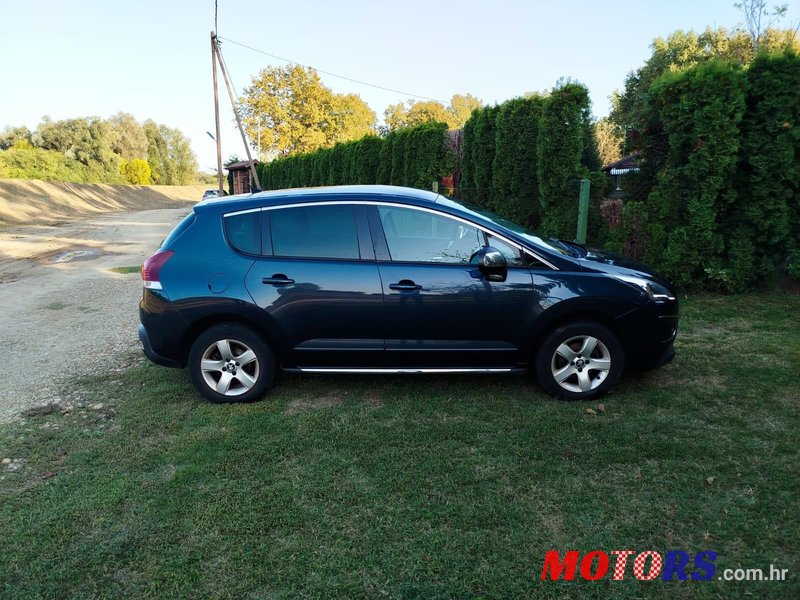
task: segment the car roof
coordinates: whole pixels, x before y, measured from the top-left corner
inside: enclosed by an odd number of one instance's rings
[[[284,204],[298,204],[328,200],[345,199],[367,199],[378,202],[403,200],[413,204],[433,204],[440,195],[434,192],[405,187],[378,185],[350,185],[344,186],[309,187],[277,190],[214,198],[201,201],[195,205],[195,212],[218,209],[225,212],[236,211],[265,206]]]

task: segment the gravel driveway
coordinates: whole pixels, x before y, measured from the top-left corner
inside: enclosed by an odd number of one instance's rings
[[[0,229],[0,342],[10,360],[6,363],[0,394],[0,422],[9,421],[21,411],[54,401],[62,385],[77,376],[120,368],[120,358],[127,351],[138,350],[138,303],[141,293],[141,282],[138,274],[116,274],[110,268],[139,265],[153,252],[178,221],[192,209],[188,202],[186,208],[153,210],[108,214],[76,222]]]

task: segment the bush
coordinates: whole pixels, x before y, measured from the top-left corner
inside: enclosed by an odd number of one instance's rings
[[[58,151],[35,148],[27,141],[22,140],[14,143],[8,150],[0,151],[0,168],[5,178],[35,179],[76,182],[87,182],[89,178],[86,167],[77,161],[66,157]]]
[[[123,161],[120,166],[120,173],[126,182],[135,185],[146,185],[150,182],[151,172],[150,167],[146,160],[140,159],[135,159],[128,161]]]

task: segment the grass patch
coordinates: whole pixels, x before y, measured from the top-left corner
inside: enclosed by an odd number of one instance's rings
[[[704,297],[685,302],[676,362],[655,372],[627,377],[617,391],[603,400],[605,412],[585,413],[598,403],[560,403],[545,396],[525,377],[283,377],[264,402],[216,407],[199,400],[184,373],[144,364],[111,376],[86,380],[62,395],[69,407],[50,407],[0,430],[0,456],[17,460],[0,468],[0,598],[66,597],[397,598],[644,597],[798,597],[798,497],[798,388],[795,377],[800,359],[800,297],[741,296],[732,298]],[[637,582],[629,571],[625,582],[539,582],[545,550],[551,549],[719,552],[717,576],[726,568],[789,568],[789,582]]]
[[[137,274],[141,272],[141,264],[136,266],[121,266],[115,267],[108,269],[112,272],[120,274],[132,274],[136,273]]]

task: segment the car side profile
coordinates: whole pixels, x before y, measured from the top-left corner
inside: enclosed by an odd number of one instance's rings
[[[142,267],[143,288],[139,333],[146,357],[159,365],[187,368],[198,391],[212,402],[252,401],[263,397],[279,371],[314,373],[502,373],[531,371],[547,393],[565,399],[589,399],[604,394],[616,384],[624,370],[655,368],[673,359],[679,307],[669,284],[642,264],[571,242],[542,238],[492,213],[431,192],[387,186],[344,186],[282,190],[199,202]]]

